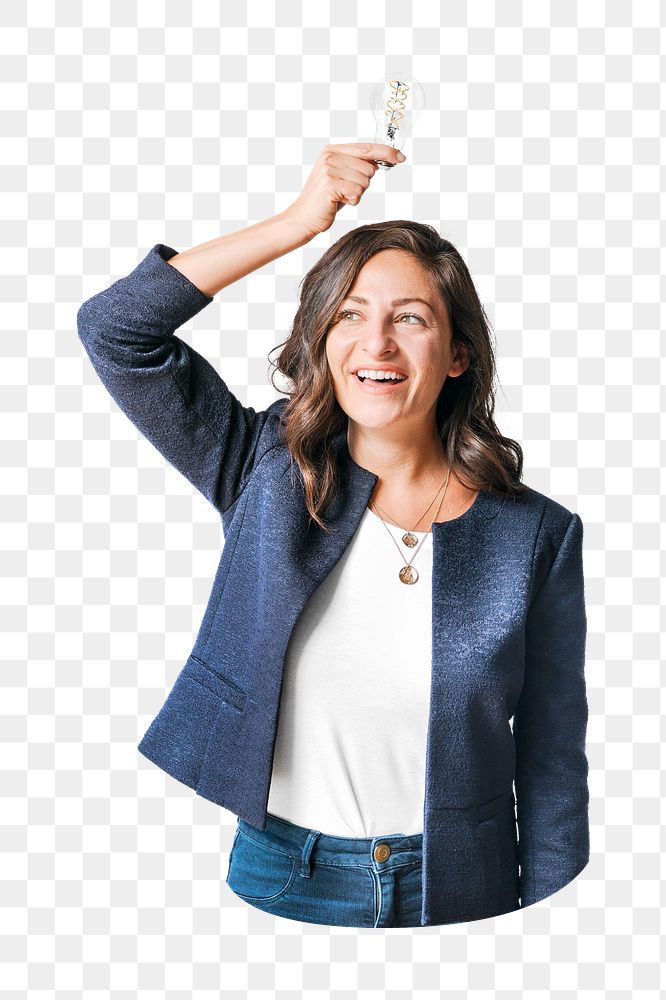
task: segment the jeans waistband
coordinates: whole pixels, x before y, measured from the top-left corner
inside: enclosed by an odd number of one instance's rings
[[[309,873],[310,860],[318,860],[322,863],[334,864],[365,865],[373,867],[377,872],[422,861],[423,833],[408,835],[399,833],[363,838],[351,838],[326,834],[319,831],[294,824],[268,813],[266,819],[266,828],[262,830],[239,818],[238,825],[243,832],[258,842],[282,850],[300,863],[302,874]]]

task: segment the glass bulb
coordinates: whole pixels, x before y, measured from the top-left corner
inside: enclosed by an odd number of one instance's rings
[[[389,77],[380,79],[373,85],[370,95],[370,105],[376,121],[375,142],[385,144],[401,150],[407,137],[411,134],[412,127],[425,105],[425,96],[423,88],[417,80],[408,74],[393,74]],[[385,171],[395,165],[383,160],[376,160],[377,165]]]

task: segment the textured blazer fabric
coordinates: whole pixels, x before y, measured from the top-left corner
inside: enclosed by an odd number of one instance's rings
[[[433,525],[432,665],[423,814],[422,926],[476,920],[527,907],[567,886],[589,862],[588,768],[585,747],[588,712],[584,672],[586,632],[582,547],[583,525],[579,515],[533,489],[514,499],[483,490],[462,517]],[[343,431],[333,441],[340,474],[340,489],[326,519],[335,527],[328,536],[308,519],[300,470],[284,445],[279,419],[286,397],[259,411],[240,403],[214,368],[174,332],[213,301],[166,261],[177,251],[158,242],[132,272],[83,303],[77,315],[79,337],[101,382],[136,427],[214,506],[222,518],[224,543],[209,599],[192,651],[138,747],[145,757],[202,796],[262,829],[265,825],[285,654],[297,617],[345,551],[359,525],[378,477],[352,460]]]

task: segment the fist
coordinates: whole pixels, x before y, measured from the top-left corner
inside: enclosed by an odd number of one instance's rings
[[[287,211],[311,237],[330,228],[334,221],[337,213],[345,204],[355,205],[359,203],[378,167],[376,161],[383,160],[393,165],[404,161],[404,155],[390,145],[373,143],[327,144],[320,154],[310,174],[300,195]]]

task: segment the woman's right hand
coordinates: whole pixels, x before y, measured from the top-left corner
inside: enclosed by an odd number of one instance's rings
[[[292,216],[311,238],[331,227],[339,210],[346,204],[357,205],[378,168],[375,161],[382,160],[395,164],[403,161],[398,158],[404,155],[390,145],[373,143],[347,143],[343,144],[327,144],[319,156],[307,180],[302,192],[293,204],[287,209],[285,214]]]

